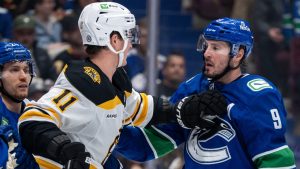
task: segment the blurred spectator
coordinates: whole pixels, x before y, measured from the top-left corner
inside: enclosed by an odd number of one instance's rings
[[[132,49],[129,53],[127,59],[127,64],[125,68],[129,77],[131,80],[134,89],[140,92],[145,92],[147,89],[147,80],[146,73],[147,75],[146,68],[147,51],[148,29],[148,24],[146,18],[142,18],[144,19],[139,20],[137,24],[139,26],[140,32],[140,44],[133,48]],[[158,70],[157,73],[160,73],[161,68],[162,69],[163,65],[166,60],[165,56],[158,54],[157,59],[158,64],[157,65]]]
[[[54,81],[56,79],[57,75],[53,66],[53,64],[46,50],[41,48],[36,45],[36,40],[35,27],[36,23],[33,17],[25,15],[21,15],[16,18],[15,19],[13,23],[13,36],[14,36],[13,40],[21,43],[30,50],[32,55],[35,62],[35,71],[38,77],[39,77],[43,79],[50,79]]]
[[[253,53],[257,67],[257,73],[268,78],[278,86],[284,96],[286,96],[287,92],[286,90],[287,88],[286,84],[288,75],[287,68],[287,61],[285,62],[277,60],[285,57],[278,54],[284,54],[284,52],[280,52],[285,50],[286,46],[284,42],[284,37],[282,33],[282,25],[283,7],[282,0],[256,0],[253,6],[252,11],[252,16],[254,36],[255,41]]]
[[[73,12],[78,18],[83,8],[87,5],[94,2],[99,2],[96,0],[74,0],[74,10]]]
[[[33,79],[29,88],[29,92],[28,99],[30,100],[34,100],[36,101],[41,98],[44,94],[48,92],[51,87],[54,84],[53,81],[49,80],[44,80],[40,78],[33,78]]]
[[[300,22],[300,15],[299,11],[300,7],[300,0],[284,0],[284,6],[285,8],[284,12],[283,31],[285,38],[287,44],[291,44],[290,46],[288,76],[289,76],[289,85],[290,92],[289,92],[292,99],[292,111],[295,115],[299,115],[300,103],[300,70],[299,66],[300,62],[300,26],[299,28]]]
[[[234,0],[189,0],[189,3],[185,2],[184,6],[185,10],[190,10],[194,13],[193,18],[193,23],[194,27],[203,29],[205,25],[206,25],[212,20],[219,18],[231,16],[232,8],[233,10]]]
[[[62,52],[61,52],[55,57],[54,61],[54,65],[57,73],[61,73],[60,72],[65,64],[69,64],[72,60],[79,60],[84,59],[86,58],[86,54],[84,49],[82,45],[81,35],[80,34],[77,22],[78,22],[78,18],[74,15],[66,15],[61,22],[63,28],[62,33],[63,45],[61,45],[61,48],[63,48]]]
[[[157,94],[156,96],[164,98],[169,99],[177,89],[180,83],[184,81],[185,80],[186,70],[186,63],[185,58],[183,54],[179,52],[171,52],[173,53],[169,54],[164,65],[162,69],[162,80],[157,86]],[[146,169],[153,169],[151,168],[160,169],[168,169],[166,168],[175,169],[181,169],[183,165],[183,146],[180,146],[178,149],[161,158],[147,162],[146,163]]]
[[[157,96],[169,99],[176,90],[177,89],[179,84],[184,81],[186,73],[185,60],[183,54],[179,53],[171,53],[167,58],[167,59],[162,70],[163,79],[161,83],[158,84],[157,89]]]
[[[11,15],[9,11],[7,9],[0,7],[0,26],[1,24],[0,29],[0,40],[3,41],[9,41],[12,37],[12,31],[11,33],[12,28],[12,24],[13,20]]]
[[[16,16],[22,14],[26,12],[30,6],[29,0],[3,0],[1,1],[0,2],[0,6],[8,10],[11,14],[13,18],[18,17]]]
[[[55,0],[34,0],[34,17],[36,21],[36,27],[37,43],[38,47],[42,48],[47,49],[49,44],[56,43],[61,41],[61,29],[62,29],[60,24],[54,16],[54,14]]]
[[[193,13],[193,27],[203,29],[205,25],[207,25],[210,21],[218,18],[227,17],[238,18],[243,19],[247,19],[249,14],[249,8],[253,2],[255,0],[241,0],[243,1],[237,0],[183,0],[182,3],[182,7],[183,7],[185,11],[192,11]]]

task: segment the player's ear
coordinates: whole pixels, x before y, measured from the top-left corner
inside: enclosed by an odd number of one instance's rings
[[[233,65],[231,66],[235,67],[238,66],[241,62],[241,61],[243,58],[245,53],[245,49],[244,48],[240,48],[236,56],[234,56],[232,60],[233,60],[233,64],[232,62]]]

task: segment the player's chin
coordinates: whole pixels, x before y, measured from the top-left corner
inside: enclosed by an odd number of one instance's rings
[[[28,97],[28,91],[24,92],[20,92],[14,97],[17,98],[19,100],[23,100]]]
[[[215,76],[215,74],[207,70],[205,70],[204,73],[205,76],[209,78],[214,78]]]

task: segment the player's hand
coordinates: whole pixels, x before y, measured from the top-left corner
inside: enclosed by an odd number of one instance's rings
[[[86,152],[85,151],[85,147],[82,143],[76,142],[71,142],[73,143],[66,144],[62,149],[60,157],[61,160],[64,164],[64,169],[89,169],[91,164],[91,157],[90,153]]]
[[[197,127],[202,128],[209,128],[215,125],[215,123],[213,120],[217,116],[223,114],[227,112],[227,103],[225,97],[218,91],[214,90],[210,90],[200,94],[194,95],[189,96],[184,98],[177,103],[175,105],[177,121],[184,128],[188,128],[188,129]]]

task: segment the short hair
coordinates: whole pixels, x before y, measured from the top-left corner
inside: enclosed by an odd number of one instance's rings
[[[173,57],[177,57],[182,58],[185,62],[185,57],[183,53],[184,52],[178,51],[172,51],[167,57],[166,62],[164,64],[164,68],[168,65],[170,61]]]
[[[85,47],[85,50],[88,55],[94,55],[102,50],[109,48],[107,46],[103,46],[89,45],[85,45],[86,49]],[[112,31],[111,35],[110,33],[110,38],[115,34],[117,35],[119,39],[123,39],[122,38],[119,32],[115,31]]]

